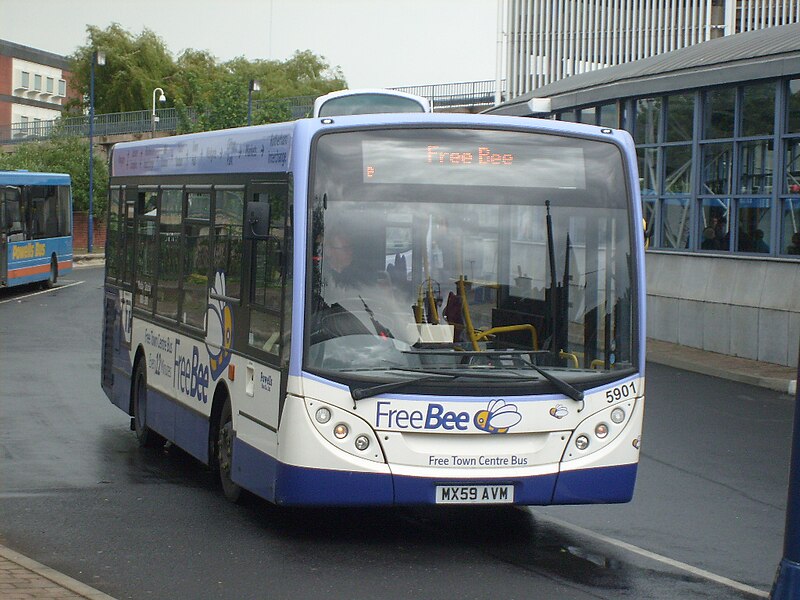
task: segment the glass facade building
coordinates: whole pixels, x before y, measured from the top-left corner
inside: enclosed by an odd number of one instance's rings
[[[499,106],[488,112],[544,117],[626,129],[633,137],[637,147],[643,208],[651,248],[682,251],[763,255],[800,259],[800,23],[723,38],[624,65],[566,78]]]
[[[794,23],[726,36],[632,62],[566,77],[515,98],[486,111],[494,114],[550,118],[625,129],[632,135],[637,149],[640,189],[649,242],[647,255],[648,337],[721,353],[790,366],[797,365],[800,334],[800,44],[800,24]]]

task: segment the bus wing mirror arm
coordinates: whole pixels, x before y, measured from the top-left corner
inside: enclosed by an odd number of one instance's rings
[[[246,219],[244,235],[246,240],[266,240],[269,236],[270,212],[270,207],[269,203],[263,202],[248,202],[246,206]]]

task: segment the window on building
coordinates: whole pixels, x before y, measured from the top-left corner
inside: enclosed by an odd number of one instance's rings
[[[736,88],[730,87],[708,91],[705,95],[705,99],[703,119],[703,137],[707,139],[730,138],[734,136],[735,108]]]
[[[62,79],[61,78],[58,82],[58,95],[64,97],[66,96],[66,81]]]
[[[34,74],[34,90],[37,91],[42,91],[42,76],[38,74]]]
[[[665,174],[664,187],[664,194],[691,194],[691,186],[692,146],[688,144],[684,145],[679,145],[665,146],[664,151]]]
[[[772,240],[771,229],[771,200],[767,198],[745,198],[737,200],[738,208],[737,220],[738,224],[736,250],[739,252],[770,253],[770,245]]]
[[[691,207],[690,198],[677,197],[661,199],[661,212],[660,216],[661,230],[661,246],[670,249],[685,249],[689,247],[690,239]]]
[[[637,151],[641,193],[644,197],[658,194],[660,190],[660,179],[657,167],[657,161],[658,153],[657,148],[638,148]]]
[[[586,124],[592,125],[596,125],[597,119],[597,114],[596,107],[587,107],[580,110],[580,115],[579,122]]]
[[[747,86],[743,87],[742,116],[742,136],[746,137],[762,135],[772,135],[774,131],[775,105],[775,82]]]
[[[661,114],[662,98],[640,98],[636,104],[636,118],[634,134],[634,138],[637,144],[652,144],[660,142],[659,135],[661,120]]]
[[[733,169],[733,147],[731,143],[714,143],[701,146],[701,195],[727,195],[731,193],[731,184]]]
[[[620,128],[619,117],[619,111],[616,103],[602,105],[598,108],[600,112],[599,125],[605,127],[616,128]]]
[[[781,223],[783,224],[781,239],[781,253],[796,256],[800,256],[800,191],[797,196],[784,199],[783,203]]]
[[[739,194],[770,194],[772,190],[773,164],[774,157],[773,148],[773,139],[743,142],[739,144],[740,155],[739,166]]]
[[[691,141],[693,137],[694,111],[694,107],[695,101],[694,94],[680,94],[667,97],[666,142],[672,142]]]
[[[46,82],[46,92],[50,94],[54,94],[54,78],[50,77],[47,77]]]
[[[700,201],[700,250],[730,251],[730,198],[708,198]]]
[[[29,89],[30,87],[30,73],[22,70],[20,80],[20,85],[22,88]]]

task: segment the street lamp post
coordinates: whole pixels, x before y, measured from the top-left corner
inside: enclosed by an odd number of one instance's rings
[[[260,82],[252,79],[249,81],[248,100],[247,125],[250,126],[252,121],[252,93],[255,91],[260,91]]]
[[[160,94],[159,99],[158,97],[159,102],[164,103],[167,99],[162,88],[158,87],[153,90],[152,113],[152,132],[155,133],[155,129],[158,118],[156,114],[156,93],[159,92]]]
[[[90,66],[90,99],[89,114],[89,203],[87,225],[87,252],[92,254],[93,248],[93,229],[94,225],[93,214],[93,145],[94,123],[94,89],[95,67],[105,65],[105,54],[101,51],[95,50],[92,54]]]

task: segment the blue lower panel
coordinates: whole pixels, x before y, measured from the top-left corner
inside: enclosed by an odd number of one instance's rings
[[[232,470],[231,477],[234,482],[266,500],[275,502],[275,484],[277,460],[234,437]]]
[[[559,475],[552,501],[553,504],[625,503],[631,500],[633,493],[637,470],[637,464],[625,465],[563,472]]]
[[[209,426],[208,419],[202,415],[189,409],[154,389],[148,387],[147,402],[147,426],[159,433],[196,458],[204,463],[208,464]]]
[[[541,505],[550,503],[557,478],[555,474],[524,478],[481,479],[477,480],[433,479],[418,477],[394,476],[387,474],[348,472],[298,467],[284,464],[236,438],[234,445],[234,481],[256,494],[276,503],[287,505],[365,506],[434,504],[436,485],[477,484],[515,484],[515,504]]]

